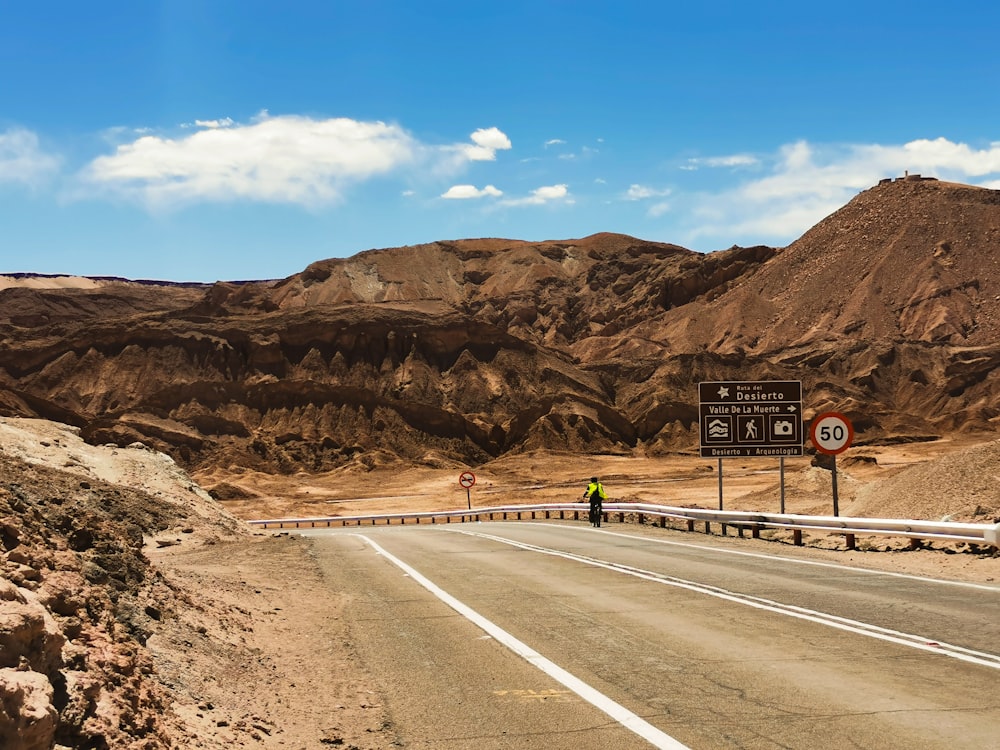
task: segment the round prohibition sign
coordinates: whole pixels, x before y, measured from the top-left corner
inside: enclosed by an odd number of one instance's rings
[[[810,428],[810,438],[813,444],[819,452],[830,455],[836,455],[842,453],[851,445],[854,435],[854,430],[851,422],[845,415],[835,412],[826,412],[815,417]]]
[[[459,482],[462,487],[466,488],[470,488],[476,483],[476,479],[475,475],[471,472],[467,471],[462,473],[459,478]]]

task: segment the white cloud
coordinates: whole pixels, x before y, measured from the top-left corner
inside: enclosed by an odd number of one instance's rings
[[[443,194],[440,197],[447,199],[468,199],[479,198],[487,196],[498,197],[504,193],[492,185],[487,185],[481,190],[472,185],[455,185],[450,188]]]
[[[119,145],[114,153],[97,158],[83,171],[84,180],[110,190],[138,196],[153,207],[201,201],[249,200],[315,206],[337,201],[350,185],[406,169],[420,169],[423,174],[452,174],[474,161],[495,160],[496,150],[511,149],[510,139],[497,128],[480,129],[471,134],[472,144],[429,145],[421,143],[399,125],[342,118],[318,119],[300,116],[271,116],[265,111],[247,125],[227,119],[195,121],[199,130],[177,138],[149,134]]]
[[[647,212],[650,217],[657,218],[671,211],[671,204],[667,202],[659,202],[650,206]]]
[[[561,199],[566,197],[568,193],[568,187],[563,183],[558,185],[541,187],[533,191],[532,195],[540,202],[546,202],[552,200]]]
[[[196,120],[195,125],[199,127],[212,129],[232,127],[235,123],[230,117],[213,120]]]
[[[753,156],[742,154],[708,158],[703,161],[708,167],[737,167],[752,166],[758,164],[758,159]]]
[[[503,201],[504,205],[514,206],[529,205],[541,205],[557,201],[572,203],[573,201],[569,194],[568,187],[565,183],[560,185],[544,186],[533,190],[529,196],[518,199],[511,199]]]
[[[511,142],[507,136],[495,126],[487,129],[477,129],[470,137],[475,145],[468,145],[464,147],[463,152],[469,161],[493,161],[496,157],[496,150],[508,150],[512,148]]]
[[[898,173],[907,170],[912,173],[932,173],[941,172],[969,177],[979,177],[1000,172],[1000,142],[990,143],[989,148],[976,150],[963,143],[954,143],[942,137],[933,140],[923,139],[912,141],[901,146],[874,146],[864,147],[858,155],[862,158],[868,158],[893,169]]]
[[[94,159],[85,173],[91,182],[118,189],[137,190],[149,202],[155,204],[209,200],[251,199],[261,201],[318,204],[337,199],[346,184],[388,172],[417,159],[418,143],[400,127],[379,122],[361,122],[344,118],[317,120],[296,116],[271,117],[263,115],[250,125],[207,128],[177,139],[148,135],[118,147],[114,154]]]
[[[565,145],[567,141],[560,139],[552,139],[545,141],[544,146],[546,148],[557,145]]]
[[[760,163],[758,158],[747,154],[736,154],[726,156],[694,158],[689,159],[680,168],[684,170],[691,171],[696,170],[703,166],[711,168],[729,168],[755,166]]]
[[[667,196],[671,193],[671,189],[656,189],[637,184],[632,184],[629,188],[625,195],[626,200],[632,201],[636,201],[659,197]]]
[[[0,183],[19,183],[35,187],[58,172],[60,160],[55,156],[46,153],[42,150],[37,134],[25,129],[13,128],[0,133]]]
[[[671,195],[671,189],[657,189],[638,184],[632,184],[626,192],[624,198],[629,201],[647,201],[653,199],[660,199]],[[647,207],[647,215],[653,218],[657,218],[671,211],[672,207],[671,203],[663,200],[658,200]]]

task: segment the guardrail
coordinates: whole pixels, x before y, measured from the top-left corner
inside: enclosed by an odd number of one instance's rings
[[[672,507],[646,504],[604,503],[603,516],[606,521],[617,515],[619,522],[625,522],[627,516],[635,516],[638,523],[643,525],[648,520],[665,528],[668,521],[685,522],[688,531],[694,531],[696,522],[704,522],[706,533],[711,533],[711,523],[720,524],[724,535],[728,526],[736,528],[740,536],[748,529],[756,539],[764,529],[792,530],[794,544],[801,545],[803,532],[843,533],[848,549],[855,549],[855,535],[880,535],[910,538],[912,547],[918,547],[921,541],[954,541],[1000,548],[1000,524],[987,524],[831,516],[812,516]],[[472,522],[486,520],[522,520],[525,515],[534,520],[540,513],[545,520],[553,518],[578,520],[588,515],[588,505],[580,503],[516,505],[453,510],[369,515],[299,518],[259,519],[248,521],[250,525],[266,528],[292,528],[390,524]]]

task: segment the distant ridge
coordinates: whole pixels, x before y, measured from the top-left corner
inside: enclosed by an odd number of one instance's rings
[[[697,444],[696,384],[702,380],[790,379],[802,381],[806,417],[832,407],[853,418],[859,443],[926,439],[973,431],[994,434],[1000,414],[1000,271],[1000,192],[914,176],[882,182],[862,192],[786,248],[736,247],[710,254],[613,233],[541,242],[492,238],[443,241],[363,252],[349,258],[320,260],[284,280],[197,284],[105,282],[91,289],[0,289],[0,414],[57,417],[80,425],[91,442],[146,442],[191,467],[240,466],[267,471],[366,471],[382,463],[481,463],[506,453],[539,449],[613,453],[691,451]]]

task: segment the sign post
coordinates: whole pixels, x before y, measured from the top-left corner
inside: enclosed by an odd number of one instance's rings
[[[854,435],[853,425],[847,417],[837,412],[825,412],[815,417],[811,424],[810,431],[810,438],[817,451],[832,456],[832,476],[833,516],[839,516],[839,503],[837,479],[836,456],[844,451],[851,445]]]
[[[785,515],[785,472],[784,457],[782,456],[779,463],[779,475],[780,497],[780,513]]]
[[[801,418],[802,402],[801,381],[725,381],[699,383],[700,452],[702,457],[719,459],[719,510],[723,509],[722,486],[722,459],[728,457],[777,457],[783,460],[787,456],[803,456],[803,434]],[[782,475],[782,497],[784,492]]]
[[[471,510],[471,488],[476,482],[476,476],[470,471],[466,471],[461,474],[459,478],[459,484],[466,489],[467,495],[468,509]]]

